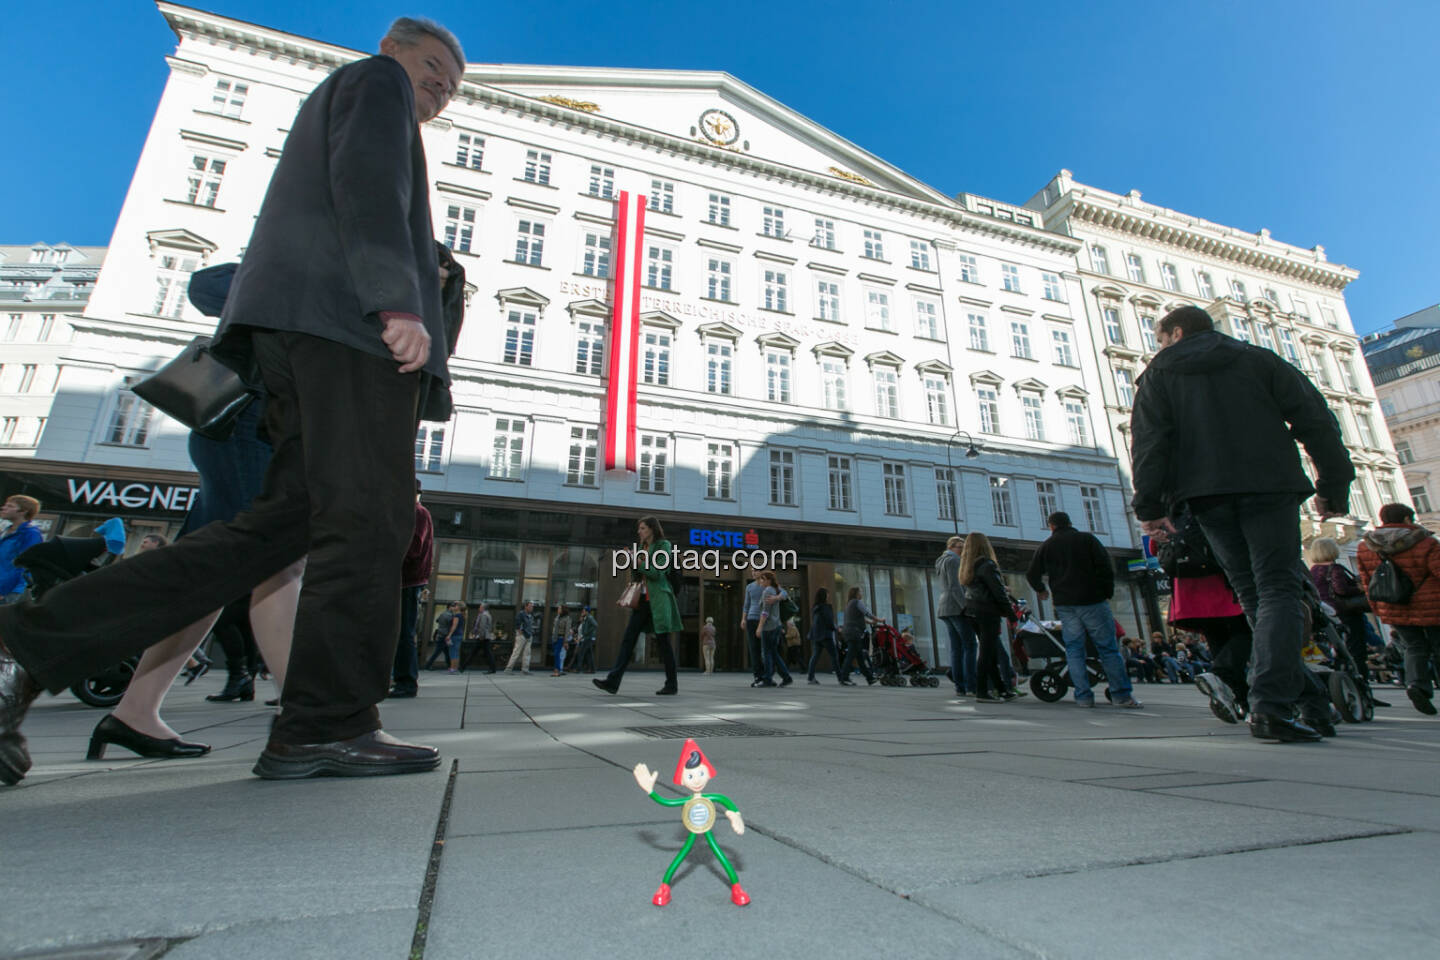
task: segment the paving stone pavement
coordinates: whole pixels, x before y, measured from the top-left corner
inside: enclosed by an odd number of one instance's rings
[[[1069,704],[956,702],[945,690],[794,685],[751,690],[747,675],[682,675],[679,697],[655,697],[659,675],[635,672],[613,698],[578,677],[426,673],[420,696],[381,707],[387,730],[440,747],[447,763],[429,775],[269,784],[250,775],[271,713],[259,704],[207,704],[219,677],[173,689],[164,713],[174,728],[215,748],[199,760],[142,761],[113,746],[105,762],[83,760],[88,734],[103,713],[64,695],[39,701],[26,724],[36,766],[21,786],[0,789],[0,957],[51,956],[69,960],[175,958],[583,958],[675,948],[688,933],[713,956],[1067,958],[1419,956],[1433,951],[1440,927],[1431,889],[1440,843],[1440,722],[1414,713],[1400,691],[1382,690],[1396,706],[1322,744],[1268,745],[1213,719],[1193,686],[1141,685],[1145,711],[1078,710]],[[630,773],[638,762],[660,772],[659,792],[680,795],[669,783],[682,738],[693,731],[718,771],[711,789],[734,798],[746,819],[743,837],[722,820],[715,833],[754,902],[736,909],[721,869],[701,843],[677,875],[669,907],[648,902],[685,834],[675,810],[652,803]]]

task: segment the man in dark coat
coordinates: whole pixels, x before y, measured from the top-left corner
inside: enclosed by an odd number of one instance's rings
[[[1211,315],[1195,306],[1171,311],[1159,324],[1160,351],[1140,379],[1132,414],[1133,506],[1145,532],[1162,541],[1175,530],[1168,518],[1173,506],[1188,502],[1254,629],[1253,676],[1249,697],[1251,733],[1258,738],[1286,741],[1317,740],[1321,732],[1333,732],[1324,695],[1309,679],[1301,655],[1305,617],[1301,589],[1299,504],[1312,495],[1321,518],[1345,514],[1354,471],[1334,417],[1320,393],[1303,374],[1269,350],[1245,344],[1215,331]],[[1296,441],[1304,445],[1318,473],[1313,487],[1301,466]],[[1291,719],[1297,704],[1304,722]]]
[[[7,606],[0,621],[0,781],[14,783],[30,765],[19,723],[41,688],[57,691],[221,607],[284,567],[308,555],[282,709],[254,772],[269,779],[419,772],[439,765],[437,750],[400,742],[381,731],[377,704],[387,693],[400,622],[401,563],[413,531],[413,445],[417,418],[446,419],[450,411],[441,288],[433,241],[425,156],[418,127],[443,110],[462,80],[465,57],[454,37],[438,24],[401,17],[381,42],[381,54],[339,68],[307,97],[291,128],[217,331],[216,354],[262,383],[268,396],[264,426],[275,451],[260,498],[234,521],[207,526],[176,543],[55,588],[42,602]]]

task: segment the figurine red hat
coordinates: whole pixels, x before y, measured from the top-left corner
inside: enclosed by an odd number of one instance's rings
[[[713,766],[708,760],[693,739],[687,739],[684,744],[673,776],[673,783],[678,786],[683,785],[682,776],[684,770],[688,767],[703,765],[710,777],[714,777],[716,772]]]

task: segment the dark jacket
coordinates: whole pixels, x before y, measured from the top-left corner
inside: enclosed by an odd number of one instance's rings
[[[962,616],[965,597],[965,592],[958,579],[960,564],[959,555],[947,548],[937,559],[934,566],[940,593],[936,614],[940,618]]]
[[[1172,504],[1200,497],[1233,494],[1293,493],[1298,503],[1317,491],[1335,511],[1346,512],[1354,470],[1333,413],[1307,377],[1271,351],[1242,343],[1214,330],[1185,336],[1181,341],[1160,351],[1140,377],[1131,420],[1135,515],[1142,521],[1163,518]],[[1313,487],[1303,471],[1295,441],[1304,445],[1319,474]]]
[[[421,317],[432,343],[422,378],[420,419],[447,420],[451,412],[448,389],[431,388],[430,379],[448,387],[447,344],[430,209],[426,160],[418,126],[411,81],[401,64],[388,56],[374,56],[340,68],[311,92],[294,120],[233,285],[217,333],[216,353],[254,381],[256,377],[249,348],[248,328],[291,331],[327,339],[376,356],[391,357],[381,337],[380,311],[398,311]]]
[[[833,639],[836,629],[833,607],[828,603],[822,603],[813,605],[809,637],[813,642]]]
[[[981,558],[975,565],[970,583],[965,584],[964,614],[971,617],[994,616],[1009,618],[1012,614],[1007,592],[996,563],[987,556]]]
[[[1038,592],[1048,591],[1042,578],[1048,578],[1048,590],[1057,606],[1077,606],[1094,604],[1111,599],[1114,591],[1114,572],[1111,557],[1095,536],[1071,526],[1053,532],[1034,554],[1026,575],[1030,586]]]

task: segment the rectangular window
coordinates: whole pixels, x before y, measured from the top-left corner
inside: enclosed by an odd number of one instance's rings
[[[596,482],[596,476],[598,441],[598,428],[590,427],[572,426],[570,433],[570,445],[567,466],[567,485],[594,486]]]
[[[41,323],[37,337],[37,342],[48,342],[52,334],[56,318],[56,314],[41,314]]]
[[[836,250],[836,235],[834,221],[822,218],[814,218],[814,234],[811,245],[823,249]]]
[[[817,318],[840,323],[840,288],[837,282],[821,279],[816,282],[816,300]]]
[[[947,380],[942,374],[924,374],[922,379],[925,392],[928,422],[937,425],[949,425],[948,402],[949,393]]]
[[[1027,323],[1019,321],[1011,321],[1012,341],[1012,355],[1018,358],[1033,359]]]
[[[1335,330],[1339,329],[1338,319],[1334,310],[1330,307],[1326,305],[1322,305],[1320,309],[1323,321],[1328,328]]]
[[[787,274],[780,270],[764,270],[764,309],[782,312],[788,312]]]
[[[958,496],[956,474],[955,470],[948,468],[936,468],[936,490],[939,519],[943,521],[954,521],[959,518],[958,509]]]
[[[938,306],[934,301],[918,298],[914,300],[916,336],[928,339],[937,340],[941,339],[938,312]]]
[[[612,199],[615,195],[614,184],[615,172],[613,168],[597,165],[591,165],[589,173],[588,195],[605,199]]]
[[[1340,367],[1345,384],[1348,390],[1356,393],[1360,392],[1357,374],[1352,360],[1348,358],[1339,361]]]
[[[1108,255],[1104,247],[1091,244],[1091,250],[1092,262],[1094,269],[1097,273],[1110,274],[1110,269],[1108,261]]]
[[[1055,364],[1070,367],[1076,366],[1074,353],[1070,335],[1068,330],[1054,329],[1051,334],[1055,353]]]
[[[1257,336],[1256,341],[1257,345],[1276,353],[1276,345],[1269,325],[1262,322],[1257,322],[1255,326]]]
[[[1037,481],[1037,500],[1042,523],[1047,521],[1050,515],[1060,511],[1060,504],[1058,484],[1052,481]]]
[[[727,500],[732,499],[733,489],[733,449],[731,444],[712,442],[707,444],[706,479],[706,498]]]
[[[977,407],[979,415],[979,427],[981,432],[989,434],[1000,434],[998,396],[996,389],[985,387],[978,387],[976,391]]]
[[[1142,259],[1138,254],[1126,254],[1127,275],[1132,282],[1141,283],[1145,283],[1146,279]]]
[[[791,403],[791,367],[792,355],[789,350],[777,348],[766,349],[765,359],[767,390],[767,398],[771,403]]]
[[[770,503],[791,506],[795,505],[794,492],[794,452],[789,450],[781,450],[771,449],[769,456]]]
[[[1157,336],[1157,320],[1155,316],[1141,314],[1140,321],[1142,343],[1146,352],[1153,353],[1158,352],[1159,348]]]
[[[732,302],[732,277],[733,265],[731,261],[720,258],[712,257],[707,259],[707,298],[714,300]]]
[[[1022,396],[1022,407],[1024,415],[1026,435],[1028,439],[1041,441],[1045,439],[1043,406],[1040,398],[1033,395]]]
[[[891,463],[883,463],[883,475],[886,513],[894,515],[908,515],[908,509],[905,482],[905,469],[903,464]]]
[[[1166,290],[1179,293],[1180,287],[1177,268],[1172,263],[1162,263],[1161,268],[1162,284]]]
[[[478,170],[482,168],[485,140],[481,135],[462,132],[457,135],[456,165]]]
[[[828,459],[828,479],[829,509],[849,511],[853,509],[852,504],[851,462],[848,457],[830,455]]]
[[[161,255],[159,259],[156,294],[152,307],[151,314],[179,319],[183,314],[190,277],[199,264],[195,258]]]
[[[128,390],[122,390],[118,395],[115,409],[106,434],[106,443],[133,446],[145,446],[154,409]]]
[[[1125,342],[1119,309],[1111,306],[1105,306],[1102,312],[1107,343],[1123,346]]]
[[[543,251],[546,225],[540,221],[520,220],[517,226],[515,261],[519,263],[537,266],[543,265]]]
[[[1207,272],[1197,272],[1197,282],[1199,293],[1201,298],[1207,300],[1213,300],[1215,296],[1215,290],[1213,281],[1211,275]]]
[[[1248,302],[1248,297],[1245,285],[1243,282],[1237,279],[1232,279],[1231,284],[1231,293],[1233,297],[1243,303]]]
[[[609,278],[612,246],[612,238],[609,233],[583,232],[581,274],[598,278]]]
[[[891,324],[888,292],[882,290],[872,289],[866,289],[866,324],[867,328],[887,331],[892,329]]]
[[[1292,300],[1293,312],[1297,315],[1308,320],[1310,317],[1310,309],[1307,301],[1299,297],[1292,296]]]
[[[1394,484],[1388,476],[1385,478],[1377,478],[1377,489],[1384,504],[1393,503],[1397,501]]]
[[[910,244],[911,266],[916,269],[927,271],[931,271],[929,245],[922,241],[911,239]]]
[[[863,256],[870,259],[884,260],[883,241],[881,231],[866,229],[863,232],[863,243],[864,249]]]
[[[495,430],[489,476],[493,478],[517,480],[522,478],[523,457],[526,421],[520,418],[498,418],[495,422]]]
[[[1129,408],[1133,406],[1134,398],[1134,379],[1132,371],[1127,368],[1118,368],[1115,372],[1115,378],[1119,405],[1123,408]]]
[[[709,340],[706,345],[707,368],[706,383],[707,392],[722,395],[730,395],[732,388],[732,362],[733,346],[729,341]]]
[[[187,179],[187,202],[213,208],[216,204],[218,193],[226,167],[226,161],[219,158],[193,154]]]
[[[549,185],[550,181],[552,154],[535,150],[527,150],[523,179],[529,182],[545,185]]]
[[[1281,328],[1279,332],[1281,351],[1282,356],[1295,367],[1303,369],[1302,363],[1292,331],[1287,328]]]
[[[1331,388],[1333,384],[1328,367],[1325,362],[1323,348],[1313,346],[1310,350],[1310,357],[1315,376],[1320,385],[1325,388]]]
[[[709,193],[708,198],[708,214],[707,218],[709,223],[722,226],[730,226],[731,197],[715,193]]]
[[[667,213],[674,213],[674,183],[656,179],[652,179],[649,195],[648,209],[652,211]]]
[[[1015,526],[1010,479],[1005,477],[997,477],[991,476],[989,480],[994,524],[998,526]]]
[[[668,459],[668,437],[659,435],[641,434],[639,438],[639,467],[637,473],[637,490],[641,492],[660,493],[667,493]]]
[[[876,366],[873,373],[875,388],[876,416],[895,418],[899,418],[898,389],[898,379],[897,372],[894,368],[883,366]]]
[[[37,371],[37,364],[23,364],[20,379],[17,386],[16,393],[29,393],[33,387]]]
[[[1060,276],[1050,273],[1042,273],[1043,297],[1049,300],[1060,302],[1064,301],[1063,291]]]
[[[1235,317],[1231,319],[1232,326],[1235,338],[1250,345],[1254,340],[1250,321],[1246,318]]]
[[[1433,512],[1427,489],[1424,485],[1408,487],[1410,496],[1416,511],[1421,514]]]
[[[784,212],[783,208],[765,206],[763,210],[763,232],[765,236],[780,239],[785,239]]]
[[[19,417],[5,417],[0,423],[0,446],[8,446],[15,445],[15,439],[17,432],[19,421]]]
[[[1395,449],[1399,464],[1405,465],[1414,463],[1414,457],[1410,442],[1403,440],[1395,441]]]
[[[447,205],[446,219],[444,231],[444,244],[452,250],[470,253],[472,243],[477,212],[475,208],[459,205]]]
[[[1021,292],[1020,281],[1018,267],[1010,264],[1002,264],[1002,285],[1005,290],[1013,292]]]
[[[598,376],[604,372],[604,350],[605,324],[603,320],[595,319],[581,319],[576,324],[576,354],[575,373]]]
[[[964,282],[978,284],[980,283],[977,258],[973,255],[959,254],[957,258],[960,264],[960,279]]]
[[[519,307],[508,310],[502,361],[506,363],[529,366],[533,364],[534,345],[538,316],[534,310]]]
[[[968,320],[970,349],[989,353],[986,319],[982,314],[967,314]]]
[[[1279,294],[1274,288],[1270,287],[1263,288],[1263,296],[1278,307],[1280,306]]]
[[[13,313],[9,315],[4,337],[5,341],[9,342],[14,341],[18,338],[23,322],[23,314]]]
[[[672,249],[651,244],[647,249],[647,263],[646,286],[663,290],[672,290],[673,266],[674,253]]]
[[[1076,399],[1064,402],[1069,438],[1072,445],[1081,446],[1089,446],[1086,409],[1084,404]]]
[[[415,444],[414,469],[418,472],[438,472],[442,471],[446,431],[446,426],[442,424],[421,423],[417,431]]]
[[[824,357],[821,361],[823,404],[827,409],[842,411],[846,409],[846,365],[843,359],[835,357]]]
[[[668,330],[647,330],[643,336],[642,381],[657,386],[668,386],[671,361],[672,335]]]
[[[240,119],[248,92],[248,84],[226,79],[218,79],[212,97],[211,107],[212,111],[231,118]]]
[[[1366,447],[1373,448],[1377,446],[1376,436],[1370,414],[1357,412],[1355,416],[1361,442]]]
[[[1094,533],[1104,533],[1106,529],[1103,504],[1099,487],[1081,485],[1080,490],[1083,510],[1088,529]]]

